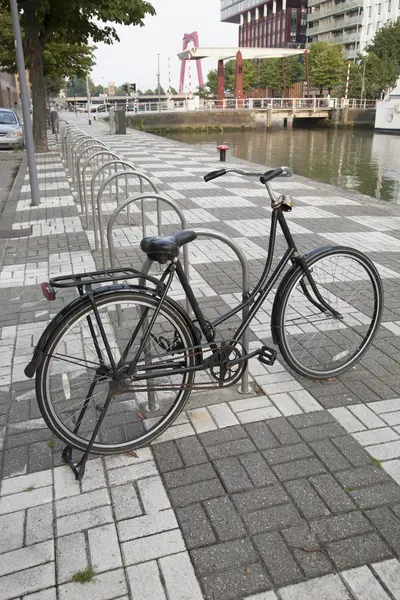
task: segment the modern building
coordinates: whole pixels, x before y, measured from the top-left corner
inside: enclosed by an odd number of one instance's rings
[[[360,48],[362,52],[372,40],[381,27],[400,18],[400,4],[399,0],[364,0],[364,5],[360,43]]]
[[[242,47],[283,48],[304,48],[306,40],[306,34],[307,4],[306,0],[253,0],[221,0],[221,21],[239,24],[239,33],[238,46]]]
[[[353,59],[360,53],[361,49],[360,43],[363,19],[363,4],[364,0],[334,0],[308,0],[307,32],[308,44],[318,41],[326,41],[332,44],[342,44],[346,54],[349,59]],[[371,2],[374,0],[367,0]]]

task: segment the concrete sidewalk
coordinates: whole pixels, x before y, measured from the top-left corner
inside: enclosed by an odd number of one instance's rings
[[[38,284],[52,275],[102,267],[100,254],[93,251],[93,232],[86,229],[58,151],[38,158],[42,199],[41,207],[31,207],[28,178],[21,189],[13,218],[13,229],[29,229],[25,238],[9,239],[0,273],[0,349],[0,451],[2,459],[2,481],[0,491],[0,599],[70,600],[75,599],[206,600],[320,600],[391,600],[400,599],[400,380],[400,208],[297,177],[277,184],[276,188],[291,192],[296,199],[290,225],[301,250],[333,242],[355,245],[368,253],[378,266],[385,285],[386,301],[384,321],[373,349],[356,368],[333,382],[315,383],[291,374],[282,363],[269,370],[252,360],[250,374],[265,394],[247,398],[230,391],[193,395],[186,411],[156,444],[138,452],[138,457],[124,455],[90,460],[83,484],[77,484],[68,468],[60,464],[61,445],[52,439],[37,409],[33,383],[22,374],[37,339],[49,320],[70,297],[66,295],[49,305],[43,298]],[[249,260],[253,280],[259,275],[268,242],[261,233],[268,223],[264,194],[257,185],[234,176],[205,185],[201,175],[219,165],[213,153],[139,132],[110,138],[103,123],[93,122],[90,132],[146,172],[165,194],[180,204],[190,225],[222,231],[240,244]],[[240,272],[232,255],[216,242],[195,241],[191,253],[192,275],[202,306],[210,317],[227,309],[239,291]],[[116,227],[120,264],[139,266],[138,228]],[[268,309],[252,327],[253,341],[264,336],[268,328]],[[70,580],[90,566],[96,573],[87,584]],[[172,211],[162,210],[166,233],[176,228]],[[155,225],[155,215],[150,211],[146,216],[149,229]],[[77,124],[89,131],[84,118],[77,118]],[[284,247],[278,237],[278,252]]]

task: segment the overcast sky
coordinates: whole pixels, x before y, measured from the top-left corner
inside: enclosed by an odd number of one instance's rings
[[[201,46],[236,46],[238,37],[238,25],[220,22],[220,0],[149,0],[157,11],[157,16],[145,18],[145,27],[118,27],[118,33],[121,41],[111,46],[100,44],[96,52],[96,64],[92,71],[92,76],[96,84],[105,86],[111,81],[120,84],[127,81],[137,83],[139,89],[155,88],[157,84],[157,54],[160,53],[160,61],[161,85],[166,89],[168,85],[168,57],[171,57],[172,86],[178,89],[179,84],[180,64],[177,53],[181,51],[183,34],[198,31]],[[213,61],[203,61],[203,72],[205,77],[208,70],[217,66]],[[197,75],[193,72],[193,87],[197,87]],[[195,63],[192,67],[195,72]]]

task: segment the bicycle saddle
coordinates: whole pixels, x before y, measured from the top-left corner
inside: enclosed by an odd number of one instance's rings
[[[159,236],[143,238],[140,244],[140,247],[143,252],[147,254],[148,258],[163,264],[172,258],[178,257],[179,253],[179,248],[185,244],[190,242],[197,238],[197,234],[192,230],[184,230],[168,236]]]

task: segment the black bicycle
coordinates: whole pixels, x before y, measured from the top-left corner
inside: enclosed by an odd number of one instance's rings
[[[166,266],[159,279],[132,269],[120,269],[58,277],[41,286],[47,299],[54,300],[58,288],[76,287],[80,294],[56,316],[45,330],[25,371],[28,377],[36,376],[36,392],[40,410],[49,428],[71,448],[103,454],[131,451],[151,442],[173,423],[184,408],[193,389],[217,388],[234,385],[241,377],[250,357],[258,357],[261,362],[272,365],[276,357],[275,344],[288,365],[301,376],[319,380],[336,377],[354,366],[366,352],[377,332],[383,308],[383,291],[380,276],[369,258],[355,249],[331,245],[318,248],[304,255],[298,252],[285,216],[292,208],[291,197],[283,195],[276,197],[269,182],[279,176],[292,176],[290,169],[283,167],[261,174],[249,173],[239,169],[224,169],[207,174],[204,180],[209,181],[230,172],[259,177],[270,197],[272,210],[268,252],[263,272],[255,288],[233,309],[213,322],[209,321],[201,310],[179,260],[179,249],[196,238],[196,231],[185,230],[169,236],[144,238],[140,247],[150,259]],[[274,294],[271,322],[271,339],[254,352],[246,353],[241,343],[242,337],[270,293]],[[218,337],[218,326],[241,311],[248,306],[247,316],[229,339]],[[179,279],[195,315],[191,318],[180,304],[168,296],[174,277]],[[287,250],[271,273],[278,222],[287,244]]]

